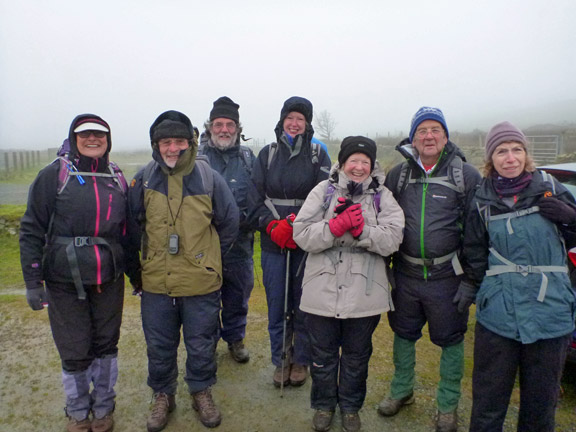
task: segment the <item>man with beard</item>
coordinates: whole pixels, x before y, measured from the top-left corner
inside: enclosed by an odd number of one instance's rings
[[[239,120],[239,105],[224,95],[215,101],[203,133],[199,152],[207,157],[213,169],[223,176],[232,192],[240,211],[240,229],[232,247],[223,257],[223,271],[221,325],[221,338],[227,342],[232,358],[239,363],[249,362],[250,355],[244,344],[249,298],[254,284],[253,261],[253,250],[254,234],[247,221],[248,202],[256,196],[251,177],[251,171],[255,156],[250,148],[240,145],[240,137],[242,126]]]

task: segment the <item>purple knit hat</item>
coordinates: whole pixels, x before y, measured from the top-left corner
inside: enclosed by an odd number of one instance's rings
[[[505,121],[494,125],[487,135],[485,143],[485,160],[489,162],[495,149],[501,144],[505,142],[517,142],[522,144],[527,150],[527,141],[526,137],[520,129],[510,123],[510,122]]]

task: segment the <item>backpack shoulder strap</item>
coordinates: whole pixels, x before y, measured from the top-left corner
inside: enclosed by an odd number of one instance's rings
[[[311,142],[311,146],[312,154],[311,159],[313,164],[317,164],[319,161],[320,148],[320,144],[317,142]]]
[[[251,157],[252,153],[250,149],[246,146],[242,145],[240,145],[240,154],[245,166],[246,167],[249,174],[253,173],[252,172],[253,164],[253,158]]]
[[[548,182],[551,184],[552,190],[553,195],[556,195],[556,185],[553,176],[548,173],[544,170],[539,170],[542,176],[544,182]]]
[[[267,168],[268,170],[270,166],[275,154],[276,153],[278,144],[276,142],[272,142],[269,147],[269,151],[267,164]]]
[[[328,181],[322,207],[325,213],[328,209],[331,201],[336,189],[334,183],[330,181]]]
[[[114,181],[118,184],[123,193],[126,194],[128,190],[128,185],[125,177],[122,171],[118,165],[114,162],[110,161],[109,164],[109,169],[111,173],[113,176]]]
[[[411,168],[408,162],[404,161],[402,164],[398,181],[396,187],[396,191],[397,195],[401,195],[401,194],[404,190],[408,182],[407,181],[407,177],[409,180],[411,173]]]
[[[57,195],[61,194],[68,182],[70,178],[71,165],[72,165],[70,160],[64,156],[59,156],[54,160],[59,162],[58,181],[57,191]]]
[[[207,194],[208,194],[211,199],[213,195],[214,185],[214,177],[212,169],[208,161],[206,156],[202,155],[198,155],[196,159],[195,166],[199,167],[202,182]]]
[[[147,188],[148,184],[148,182],[157,164],[157,162],[153,160],[148,163],[144,169],[144,170],[142,178],[142,183],[144,188]]]
[[[454,182],[459,193],[464,194],[465,192],[465,186],[463,170],[463,160],[459,157],[454,157],[450,164],[452,178]]]

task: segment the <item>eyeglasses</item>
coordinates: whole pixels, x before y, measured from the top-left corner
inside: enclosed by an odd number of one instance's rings
[[[106,136],[106,132],[100,131],[89,130],[87,131],[78,132],[77,135],[82,138],[89,138],[91,134],[92,135],[97,138],[102,138]]]
[[[438,136],[442,134],[444,130],[440,127],[434,127],[432,128],[420,128],[416,130],[416,134],[419,138],[423,138],[429,134],[427,133],[430,133],[434,136]]]
[[[221,122],[217,122],[212,124],[212,128],[215,130],[221,130],[225,128],[230,131],[232,131],[236,129],[236,123],[234,122],[227,122],[225,123]]]

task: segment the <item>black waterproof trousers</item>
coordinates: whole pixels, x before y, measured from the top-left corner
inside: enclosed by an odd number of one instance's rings
[[[306,324],[310,335],[312,359],[311,374],[312,379],[311,400],[311,408],[334,412],[338,404],[342,413],[356,413],[361,409],[365,399],[369,360],[373,351],[372,342],[372,335],[380,321],[380,315],[361,318],[340,319],[306,314]]]
[[[49,319],[54,340],[62,362],[62,369],[66,372],[79,372],[87,370],[95,358],[101,358],[117,354],[122,316],[124,295],[124,274],[115,281],[97,286],[93,285],[84,285],[87,297],[84,301],[79,299],[74,283],[62,283],[46,282],[49,306],[48,307]]]
[[[495,334],[477,322],[475,330],[474,365],[473,374],[473,404],[470,425],[470,432],[485,432],[502,431],[517,373],[519,370],[520,398],[520,408],[517,431],[522,432],[553,432],[555,423],[555,411],[560,389],[560,384],[567,348],[571,338],[571,334],[556,338],[540,340],[531,344],[527,344]]]

